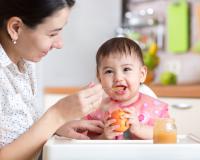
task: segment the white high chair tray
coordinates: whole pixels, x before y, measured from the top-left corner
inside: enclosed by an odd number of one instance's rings
[[[55,136],[49,139],[44,146],[43,151],[43,160],[200,160],[200,143],[196,140],[188,136],[184,135],[178,135],[178,144],[153,144],[152,140],[79,140],[69,139],[61,137]]]

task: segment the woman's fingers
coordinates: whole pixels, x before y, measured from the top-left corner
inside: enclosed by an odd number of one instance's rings
[[[102,121],[98,120],[90,120],[92,124],[93,124],[102,128],[104,128],[104,123]]]
[[[57,103],[56,106],[60,106],[59,112],[62,117],[67,120],[67,119],[70,120],[84,117],[86,115],[94,111],[100,106],[102,99],[103,93],[101,85],[95,85],[94,87],[88,88],[77,93],[72,95],[70,95],[64,98]]]
[[[80,93],[83,97],[87,99],[87,98],[97,94],[97,93],[102,92],[101,95],[103,92],[103,90],[101,85],[100,84],[97,84],[90,86],[87,88],[80,91]]]
[[[81,133],[74,131],[76,130],[71,130],[70,135],[69,133],[68,137],[72,136],[70,137],[74,139],[86,140],[91,139],[86,135],[83,133],[85,132]]]
[[[89,95],[91,96],[87,96],[87,95],[83,98],[86,98],[83,100],[87,101],[85,102],[94,106],[95,106],[95,107],[100,105],[102,100],[103,94],[103,92],[101,88],[100,91],[99,89],[96,93],[95,91],[91,94]],[[94,86],[93,88],[90,88],[90,90],[94,89],[95,90]]]
[[[89,88],[83,90],[79,92],[79,96],[81,105],[84,107],[84,109],[83,107],[84,112],[89,113],[96,110],[100,105],[102,100],[103,95],[103,91],[101,85],[98,84],[98,85],[93,86]]]
[[[85,120],[85,124],[82,126],[87,127],[84,129],[87,129],[89,131],[100,133],[104,132],[103,131],[104,125],[101,121],[97,120]]]
[[[87,102],[88,100],[87,104],[88,102],[89,104],[92,108],[96,109],[100,106],[102,99],[102,95],[103,94],[99,93],[95,95],[94,95],[89,98],[88,98]]]

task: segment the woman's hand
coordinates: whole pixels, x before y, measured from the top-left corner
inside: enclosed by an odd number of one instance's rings
[[[102,88],[100,84],[96,84],[98,85],[89,86],[85,89],[84,89],[77,93],[66,97],[57,102],[54,106],[54,108],[60,116],[65,122],[70,121],[75,119],[79,119],[88,114],[96,110],[100,105],[102,100],[103,92]]]
[[[85,133],[89,132],[87,131],[94,132],[100,134],[104,131],[103,130],[104,125],[101,121],[95,120],[75,120],[70,122],[69,122],[64,125],[59,129],[57,130],[56,134],[59,134],[57,135],[62,136],[75,139],[91,139]]]

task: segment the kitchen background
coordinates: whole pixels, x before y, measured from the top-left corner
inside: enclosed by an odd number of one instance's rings
[[[54,50],[44,59],[40,65],[43,71],[43,83],[45,87],[72,86],[78,86],[83,85],[95,79],[95,55],[98,47],[106,40],[114,36],[126,35],[141,42],[140,45],[145,49],[147,48],[150,42],[155,40],[159,48],[159,54],[162,63],[155,69],[160,70],[159,66],[165,69],[174,70],[179,75],[178,80],[179,83],[196,83],[200,82],[200,68],[198,63],[200,60],[200,54],[186,54],[194,48],[195,52],[200,50],[200,41],[200,2],[193,0],[188,1],[188,12],[183,6],[176,4],[179,1],[159,0],[108,0],[110,1],[100,0],[78,0],[70,18],[70,19],[63,32],[63,37],[65,45],[63,49],[59,50]],[[174,4],[177,9],[172,8]],[[169,28],[167,22],[171,23]],[[170,33],[166,30],[170,28]],[[171,13],[166,13],[170,11],[171,6]],[[167,61],[162,61],[163,59]]]
[[[147,82],[160,98],[166,101],[170,104],[170,113],[175,117],[180,133],[187,133],[192,132],[200,136],[200,128],[197,124],[200,114],[200,69],[199,65],[200,59],[200,1],[196,0],[104,0],[78,0],[72,12],[71,16],[66,26],[63,31],[64,48],[60,50],[54,50],[38,64],[39,87],[41,91],[41,102],[45,101],[45,107],[52,105],[57,100],[68,93],[62,91],[71,88],[78,88],[87,84],[92,81],[96,81],[95,64],[95,57],[98,47],[106,40],[115,36],[125,36],[133,39],[137,41],[143,49],[146,59],[144,59],[149,69],[148,81]]]

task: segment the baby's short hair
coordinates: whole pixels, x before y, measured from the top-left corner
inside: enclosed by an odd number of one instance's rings
[[[108,40],[101,45],[97,52],[96,57],[97,73],[99,68],[101,64],[101,60],[106,57],[109,57],[111,55],[135,55],[141,63],[143,66],[144,64],[142,51],[140,47],[137,43],[132,40],[128,38],[122,37],[116,37]]]

